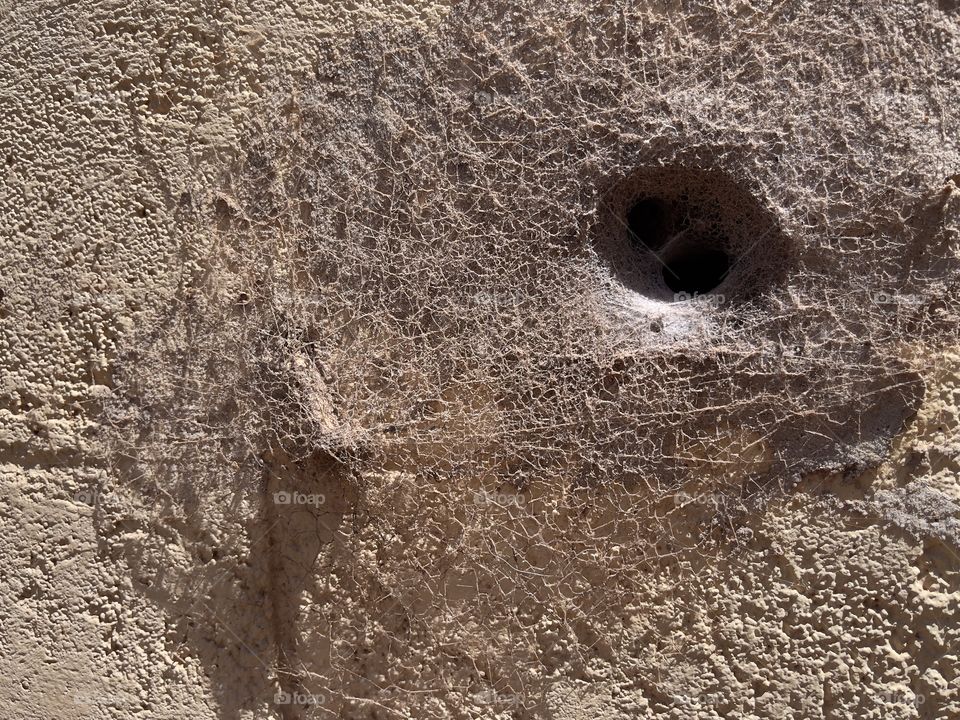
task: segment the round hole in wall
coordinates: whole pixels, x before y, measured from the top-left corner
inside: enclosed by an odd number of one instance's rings
[[[778,224],[777,219],[746,186],[721,170],[676,166],[639,168],[625,176],[614,178],[601,194],[599,219],[592,231],[596,254],[623,288],[657,302],[677,302],[679,294],[722,294],[725,302],[735,303],[754,297],[782,281],[797,259],[794,244]]]

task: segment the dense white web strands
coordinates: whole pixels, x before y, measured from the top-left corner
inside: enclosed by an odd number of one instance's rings
[[[689,4],[681,13],[599,3],[547,2],[521,7],[503,3],[469,3],[454,12],[436,38],[387,30],[364,35],[318,70],[316,82],[274,89],[274,101],[222,190],[215,231],[170,312],[128,356],[127,407],[117,425],[131,490],[201,516],[204,498],[241,489],[264,496],[263,519],[273,533],[275,605],[294,605],[279,631],[281,688],[322,694],[327,710],[420,707],[421,716],[456,716],[476,691],[526,699],[510,711],[530,712],[551,669],[630,654],[624,610],[652,593],[651,572],[694,572],[703,559],[736,539],[737,520],[813,471],[856,472],[877,463],[921,402],[923,363],[958,335],[957,136],[958,40],[928,7],[792,3]],[[389,665],[427,667],[430,688],[397,689]],[[391,660],[373,685],[360,645]],[[321,636],[332,650],[321,659],[303,652]],[[311,595],[312,609],[300,611],[301,592]]]

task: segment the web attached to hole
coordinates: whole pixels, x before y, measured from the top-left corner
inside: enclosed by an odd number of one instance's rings
[[[905,340],[934,348],[957,340],[957,190],[944,182],[957,151],[941,141],[957,132],[956,109],[940,106],[948,56],[925,8],[785,5],[776,23],[750,5],[740,20],[699,5],[683,18],[597,4],[544,2],[530,9],[496,3],[461,7],[436,37],[380,31],[358,36],[345,56],[332,54],[313,84],[280,88],[219,200],[221,230],[167,325],[148,337],[130,366],[151,370],[128,376],[128,394],[152,413],[131,454],[140,458],[139,486],[182,498],[222,483],[259,484],[259,453],[282,450],[306,494],[319,456],[349,501],[303,576],[311,607],[300,612],[301,664],[284,670],[337,709],[371,709],[356,697],[442,716],[486,691],[531,711],[553,671],[583,675],[595,660],[643,664],[623,626],[627,609],[651,597],[650,577],[691,572],[727,541],[738,521],[811,470],[867,467],[916,408],[922,391]],[[653,336],[646,330],[665,320],[618,311],[637,289],[603,247],[618,229],[606,222],[655,183],[702,193],[704,233],[714,221],[740,240],[730,262],[747,262],[750,292],[712,308],[697,338]],[[897,38],[865,48],[838,39],[890,20],[903,29]],[[330,651],[322,658],[302,651],[318,636]],[[403,686],[411,667],[420,668],[421,686]],[[657,251],[661,230],[639,243]],[[908,90],[917,106],[894,106]],[[658,208],[643,209],[655,229]],[[695,277],[683,290],[708,286]],[[620,201],[608,188],[629,188]]]

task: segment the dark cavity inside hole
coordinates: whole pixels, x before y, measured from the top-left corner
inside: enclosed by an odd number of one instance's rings
[[[657,250],[664,245],[669,235],[669,224],[668,209],[663,201],[655,198],[640,198],[629,209],[626,216],[627,225],[630,235],[631,241],[635,246],[642,245],[652,250]]]
[[[722,283],[730,267],[730,257],[724,252],[715,248],[691,247],[671,259],[664,266],[662,274],[667,287],[675,293],[686,293],[691,295],[708,293]]]

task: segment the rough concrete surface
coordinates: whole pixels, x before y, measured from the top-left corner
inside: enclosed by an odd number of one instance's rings
[[[508,624],[476,629],[471,620],[391,628],[397,605],[415,616],[424,581],[408,571],[411,552],[428,560],[445,552],[444,541],[416,537],[418,517],[443,515],[411,482],[409,467],[389,468],[357,487],[326,455],[308,474],[280,450],[262,455],[264,486],[240,489],[197,476],[192,503],[144,491],[132,480],[155,454],[126,462],[104,436],[119,371],[136,374],[136,343],[169,319],[168,311],[220,250],[224,214],[239,214],[233,172],[277,106],[278,91],[317,82],[340,47],[345,55],[356,33],[389,26],[403,44],[437,33],[450,10],[441,2],[177,2],[169,0],[27,2],[0,5],[0,544],[0,718],[285,718],[339,717],[762,718],[960,718],[960,346],[927,348],[922,338],[903,336],[903,360],[922,355],[923,402],[902,420],[894,407],[896,436],[877,444],[878,462],[810,469],[786,490],[731,516],[731,531],[711,551],[686,558],[684,567],[653,565],[639,590],[615,607],[623,631],[617,648],[592,639],[589,617],[561,622],[516,608],[516,619],[541,645],[520,647]],[[945,210],[943,236],[956,257],[960,175],[956,137],[941,138],[943,173],[928,178]],[[953,3],[923,4],[931,47],[960,49],[960,18]],[[366,514],[406,507],[411,524],[386,537],[349,527],[359,492]],[[306,360],[290,358],[321,426],[337,411]],[[772,464],[776,446],[751,456],[752,439],[729,439],[731,459],[745,474]],[[325,511],[259,501],[299,489],[326,497]],[[945,128],[957,129],[957,77],[940,89]],[[510,656],[538,659],[536,671],[506,665]],[[668,3],[664,13],[692,12],[686,3]],[[373,583],[393,581],[380,604]],[[885,29],[894,38],[913,21],[906,10],[904,24]],[[935,130],[916,120],[917,143]],[[393,632],[406,638],[403,654],[393,649]],[[731,23],[749,3],[731,3]],[[481,388],[470,401],[486,402]]]

